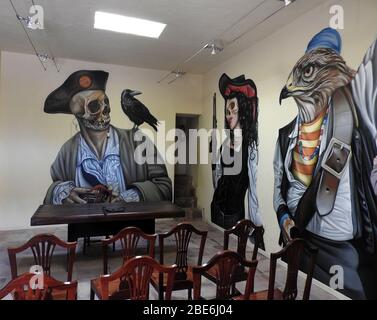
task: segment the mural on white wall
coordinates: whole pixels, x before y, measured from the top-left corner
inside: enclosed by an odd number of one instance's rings
[[[63,84],[49,95],[45,102],[44,111],[51,114],[62,113],[74,115],[79,123],[80,131],[63,145],[51,167],[51,174],[53,182],[47,192],[44,203],[60,205],[67,203],[84,204],[94,202],[118,202],[123,201],[130,202],[171,200],[172,196],[171,182],[164,163],[137,162],[135,155],[142,140],[134,138],[139,131],[137,127],[145,121],[156,128],[157,120],[149,112],[147,108],[133,97],[139,92],[130,90],[125,90],[122,95],[122,106],[125,112],[135,123],[135,128],[128,130],[116,128],[110,124],[110,102],[105,92],[107,80],[109,76],[107,72],[95,70],[82,70],[72,73]],[[152,159],[157,158],[157,149],[152,145]]]
[[[377,81],[377,47],[375,42],[368,51],[358,71],[351,70],[341,56],[342,43],[340,34],[335,29],[326,28],[313,37],[309,43],[306,52],[294,67],[280,95],[280,103],[287,98],[294,98],[298,108],[298,115],[292,122],[280,130],[275,152],[274,167],[275,176],[274,205],[281,230],[280,242],[285,243],[295,237],[302,237],[319,250],[314,277],[326,284],[331,285],[353,299],[377,298],[377,216],[376,187],[371,182],[376,181],[373,161],[377,154]],[[334,281],[334,270],[341,270],[345,281]],[[306,262],[304,258],[303,269]]]
[[[233,227],[239,221],[246,218],[250,220],[257,226],[262,226],[262,222],[259,210],[258,198],[256,191],[256,184],[258,157],[258,104],[257,89],[255,83],[250,79],[246,79],[244,75],[232,79],[224,73],[219,80],[219,89],[225,101],[224,114],[225,112],[225,128],[228,135],[220,148],[217,162],[213,169],[214,185],[215,189],[211,206],[211,218],[212,222],[223,228],[228,229]],[[244,200],[247,191],[248,193],[248,210],[246,214]],[[263,240],[258,237],[260,246],[264,248]]]

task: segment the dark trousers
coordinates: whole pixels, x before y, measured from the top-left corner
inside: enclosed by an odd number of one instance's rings
[[[352,299],[377,299],[377,256],[369,254],[364,251],[361,242],[357,240],[347,241],[334,241],[323,238],[306,231],[302,236],[310,245],[319,249],[314,274],[314,278],[329,286],[331,278],[334,277],[334,273],[330,273],[331,266],[339,266],[343,268],[344,274],[344,289],[337,289],[338,291]],[[306,270],[306,261],[304,261],[303,269]]]
[[[238,221],[243,219],[245,218],[245,214],[243,210],[239,210],[238,212],[234,212],[233,214],[224,214],[218,206],[212,202],[211,207],[211,221],[217,225],[225,229],[229,229],[236,225]]]

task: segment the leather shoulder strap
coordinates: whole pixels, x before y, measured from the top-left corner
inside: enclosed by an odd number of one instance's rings
[[[351,147],[354,127],[357,123],[354,104],[353,100],[348,87],[342,87],[335,91],[332,98],[333,106],[333,129],[332,138],[327,148],[321,164],[322,169],[320,172],[321,176],[316,199],[317,211],[320,216],[325,216],[331,213],[333,209],[340,181],[346,170],[352,155]]]

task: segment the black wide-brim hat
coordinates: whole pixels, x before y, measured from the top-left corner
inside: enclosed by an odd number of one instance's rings
[[[219,80],[219,89],[222,96],[227,99],[231,93],[235,92],[239,92],[243,93],[246,97],[250,98],[257,97],[257,89],[254,81],[250,79],[246,79],[244,75],[239,76],[233,79],[231,79],[228,75],[223,73]]]
[[[58,113],[71,114],[70,106],[70,102],[73,96],[78,93],[82,91],[93,90],[100,90],[105,91],[109,73],[104,71],[94,70],[81,70],[75,72],[71,74],[61,86],[48,95],[45,101],[44,108],[44,112],[52,114]]]

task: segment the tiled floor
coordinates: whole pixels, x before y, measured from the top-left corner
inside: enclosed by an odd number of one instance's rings
[[[79,280],[78,299],[84,300],[89,299],[90,289],[90,280],[99,276],[102,271],[102,253],[100,243],[92,243],[88,249],[85,256],[82,252],[83,239],[79,239],[77,255],[74,267],[73,279]],[[49,228],[35,228],[26,230],[4,231],[0,231],[0,287],[4,286],[10,279],[10,271],[8,258],[6,248],[11,247],[18,246],[24,243],[35,234],[48,232],[56,235],[62,239],[66,239],[67,228],[64,226],[58,226]],[[201,221],[197,220],[192,223],[199,229],[204,230],[209,230],[204,253],[203,262],[207,262],[217,251],[221,250],[223,241],[223,233],[213,227],[208,225]],[[258,258],[259,262],[255,278],[255,291],[267,289],[268,282],[269,260],[264,256],[259,254]],[[54,258],[53,272],[53,276],[60,280],[66,280],[65,265],[65,261],[66,257],[63,251],[56,250]],[[334,300],[338,298],[315,284],[313,284],[311,292],[311,299],[318,300]],[[182,219],[166,219],[157,221],[156,226],[156,232],[164,232],[170,229]],[[31,253],[20,256],[18,267],[20,272],[25,272],[33,262]],[[210,298],[214,296],[214,285],[205,279],[202,279],[202,295],[206,298]],[[278,266],[276,281],[276,286],[282,289],[282,284],[285,279],[285,268]],[[110,254],[110,271],[114,270],[121,263],[116,250],[114,254]],[[193,237],[193,245],[189,255],[193,264],[199,247],[199,240]],[[166,263],[172,262],[175,248],[173,241],[170,246],[168,243],[166,251]],[[173,299],[187,299],[187,291],[177,291],[173,293]],[[299,297],[303,294],[304,278],[299,277]],[[151,288],[151,299],[157,299],[157,293]],[[242,283],[236,286],[242,291],[245,285]],[[248,249],[248,257],[252,249],[252,244]],[[235,240],[231,245],[235,246]],[[143,249],[139,254],[143,254]]]

